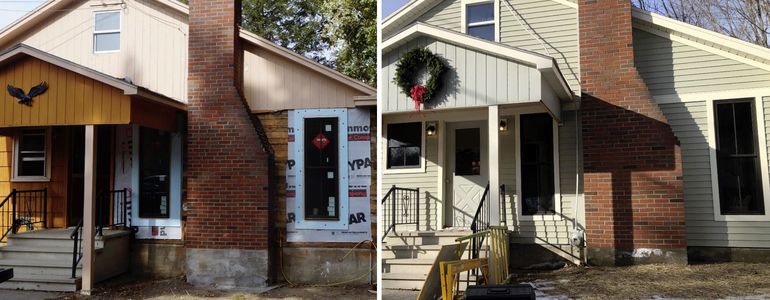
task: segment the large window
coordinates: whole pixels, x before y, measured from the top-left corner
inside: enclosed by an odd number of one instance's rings
[[[717,101],[714,108],[715,114],[717,166],[718,182],[720,207],[722,215],[762,215],[765,211],[761,184],[760,165],[756,127],[754,103],[752,99],[742,100]]]
[[[494,2],[486,2],[488,3],[472,4],[466,6],[466,33],[472,36],[492,41],[495,41],[495,17]]]
[[[422,129],[422,124],[418,122],[410,123],[388,124],[387,131],[388,138],[387,157],[387,169],[410,168],[417,168],[421,167]]]
[[[339,220],[339,137],[339,131],[338,118],[332,117],[330,118],[305,118],[304,123],[304,148],[305,186],[304,207],[306,220]]]
[[[555,197],[554,170],[553,122],[549,114],[541,113],[537,114],[528,114],[520,116],[520,142],[521,178],[523,203],[522,204],[522,215],[530,215],[551,214],[555,213],[554,195]]]
[[[140,175],[139,208],[139,217],[144,218],[169,218],[170,200],[170,178],[171,156],[171,137],[169,133],[155,129],[142,127],[140,130],[139,145],[139,156],[140,162],[139,171]]]
[[[44,129],[27,129],[20,132],[17,137],[15,147],[15,158],[14,179],[21,180],[48,180],[48,172],[48,130]]]
[[[120,50],[120,43],[121,17],[119,11],[111,11],[107,12],[99,12],[95,13],[95,20],[93,36],[93,45],[95,53],[115,52]]]

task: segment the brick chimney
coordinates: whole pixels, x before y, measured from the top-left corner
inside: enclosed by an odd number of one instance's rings
[[[267,154],[263,152],[259,138],[250,118],[250,113],[239,93],[241,50],[238,29],[241,12],[241,2],[225,0],[191,0],[189,6],[188,117],[187,135],[186,186],[184,242],[186,250],[187,278],[192,284],[226,287],[257,287],[266,285],[268,265],[268,191]]]
[[[632,7],[629,0],[579,0],[579,24],[584,154],[584,179],[586,228],[589,263],[607,265],[659,262],[686,263],[685,216],[680,148],[677,140],[663,113],[652,97],[634,64],[632,20]]]

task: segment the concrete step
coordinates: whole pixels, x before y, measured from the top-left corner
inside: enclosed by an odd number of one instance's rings
[[[382,286],[386,289],[400,289],[417,290],[421,289],[427,277],[427,273],[386,273],[382,275]],[[465,290],[467,286],[466,279],[469,277],[466,271],[459,275],[460,281],[461,279],[460,286],[461,290]],[[470,278],[475,281],[478,276],[471,274]]]
[[[428,273],[434,261],[434,259],[419,258],[421,259],[385,259],[382,264],[383,268],[383,273]]]
[[[73,253],[72,245],[68,245],[68,247],[41,247],[21,246],[15,245],[17,246],[10,246],[0,247],[0,259],[23,260],[31,261],[32,260],[70,261],[72,260],[72,251]],[[97,254],[101,252],[103,248],[94,249]]]
[[[389,234],[386,238],[385,242],[390,246],[409,245],[443,245],[456,243],[457,238],[469,235],[473,232],[470,231],[460,230],[449,230],[445,231],[417,231]]]
[[[407,258],[429,258],[434,259],[438,254],[441,248],[441,245],[388,245],[384,244],[382,250],[382,259]]]
[[[73,279],[68,276],[38,275],[15,275],[15,277],[6,282],[0,284],[0,289],[11,289],[30,290],[43,291],[66,292],[75,292],[81,287],[81,279],[77,278]]]
[[[27,275],[31,275],[38,276],[42,275],[61,276],[71,276],[72,266],[72,259],[71,257],[67,260],[62,261],[46,260],[28,260],[6,259],[0,259],[0,267],[9,268],[13,268],[15,276],[23,277]],[[79,278],[82,270],[82,261],[77,267],[76,276]]]

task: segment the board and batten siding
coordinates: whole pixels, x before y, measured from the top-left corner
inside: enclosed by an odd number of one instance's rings
[[[662,37],[643,30],[646,25],[635,20],[633,34],[635,62],[641,76],[647,84],[650,91],[653,95],[665,95],[732,90],[767,87],[770,80],[770,72],[756,67]]]
[[[419,37],[383,55],[383,69],[379,87],[383,90],[381,103],[384,113],[414,111],[414,105],[410,98],[401,91],[394,81],[396,66],[401,56],[410,50],[419,47],[424,47],[443,58],[449,68],[442,89],[434,99],[435,104],[431,104],[430,108],[435,109],[471,107],[482,107],[490,105],[535,102],[540,100],[542,94],[541,75],[539,71],[533,67],[514,62],[488,54],[425,37]]]
[[[684,194],[686,209],[686,220],[687,242],[688,246],[713,247],[770,247],[770,222],[760,221],[715,221],[711,176],[711,166],[708,141],[709,134],[713,134],[713,129],[708,127],[707,105],[710,105],[711,101],[692,101],[691,102],[659,104],[681,144],[682,162],[684,181]],[[765,122],[759,126],[765,126],[766,132],[770,132],[770,97],[764,97],[762,107],[756,108],[764,110]],[[770,138],[769,135],[763,138]]]
[[[311,108],[354,107],[353,96],[364,96],[365,94],[300,64],[285,58],[269,51],[244,42],[244,95],[252,111],[272,111],[288,109]]]
[[[576,118],[574,110],[563,114],[563,125],[558,127],[559,143],[559,173],[561,196],[559,217],[542,219],[526,220],[518,218],[516,212],[520,208],[516,200],[516,189],[515,140],[514,115],[501,115],[501,117],[509,120],[509,130],[500,134],[500,183],[506,186],[506,218],[508,226],[513,232],[513,240],[519,243],[527,243],[561,245],[569,245],[569,235],[575,215],[575,166],[576,134]],[[437,208],[445,200],[438,198],[439,192],[438,180],[445,175],[438,172],[439,137],[430,137],[425,139],[426,143],[425,152],[426,167],[424,172],[404,173],[386,173],[381,175],[382,189],[379,195],[385,195],[392,186],[408,188],[420,188],[421,194],[420,213],[421,223],[420,230],[438,230],[444,222],[437,219],[439,215]],[[451,121],[451,117],[441,112],[431,114],[431,120]],[[413,227],[399,226],[399,231],[413,229]],[[387,137],[381,139],[382,145],[387,145]],[[383,126],[385,129],[390,121],[384,119]],[[383,206],[383,214],[387,214],[390,210]],[[581,188],[579,196],[583,197]],[[382,222],[381,226],[388,226]]]
[[[578,23],[578,13],[577,8],[566,5],[560,1],[542,0],[501,0],[499,4],[499,27],[500,43],[510,46],[551,56],[556,60],[564,77],[573,91],[580,91],[579,82]],[[417,21],[455,31],[461,32],[464,25],[462,18],[462,0],[447,0],[439,3],[417,19]],[[520,16],[515,16],[509,7],[508,2]],[[521,22],[517,21],[517,17],[521,18]]]
[[[67,11],[41,23],[33,30],[8,45],[0,45],[0,50],[18,43],[22,43],[81,65],[118,78],[127,78],[135,84],[176,100],[186,102],[187,96],[187,17],[174,10],[154,1],[125,0],[125,1],[104,1],[106,5],[90,1],[77,1],[66,7]],[[94,53],[93,48],[94,13],[100,11],[121,11],[121,51],[112,53]]]

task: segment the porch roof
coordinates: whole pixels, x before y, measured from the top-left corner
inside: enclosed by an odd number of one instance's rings
[[[452,108],[538,102],[542,102],[557,119],[561,109],[561,101],[574,101],[574,94],[559,70],[559,66],[553,57],[477,38],[464,34],[418,22],[391,36],[382,43],[385,80],[379,85],[384,89],[383,109],[384,113],[406,111],[411,108],[405,96],[401,94],[392,79],[396,64],[404,52],[416,47],[425,47],[444,58],[454,73],[454,79],[446,82],[455,84],[446,93],[444,101],[432,108]]]
[[[185,104],[150,91],[123,79],[116,78],[50,54],[24,44],[18,44],[0,54],[0,86],[10,85],[22,89],[26,94],[31,87],[43,82],[48,83],[48,90],[33,99],[31,105],[20,104],[5,89],[0,94],[0,127],[71,125],[119,124],[137,123],[165,129],[172,126],[169,121],[158,121],[158,119],[176,119],[161,116],[170,112],[187,110]]]

